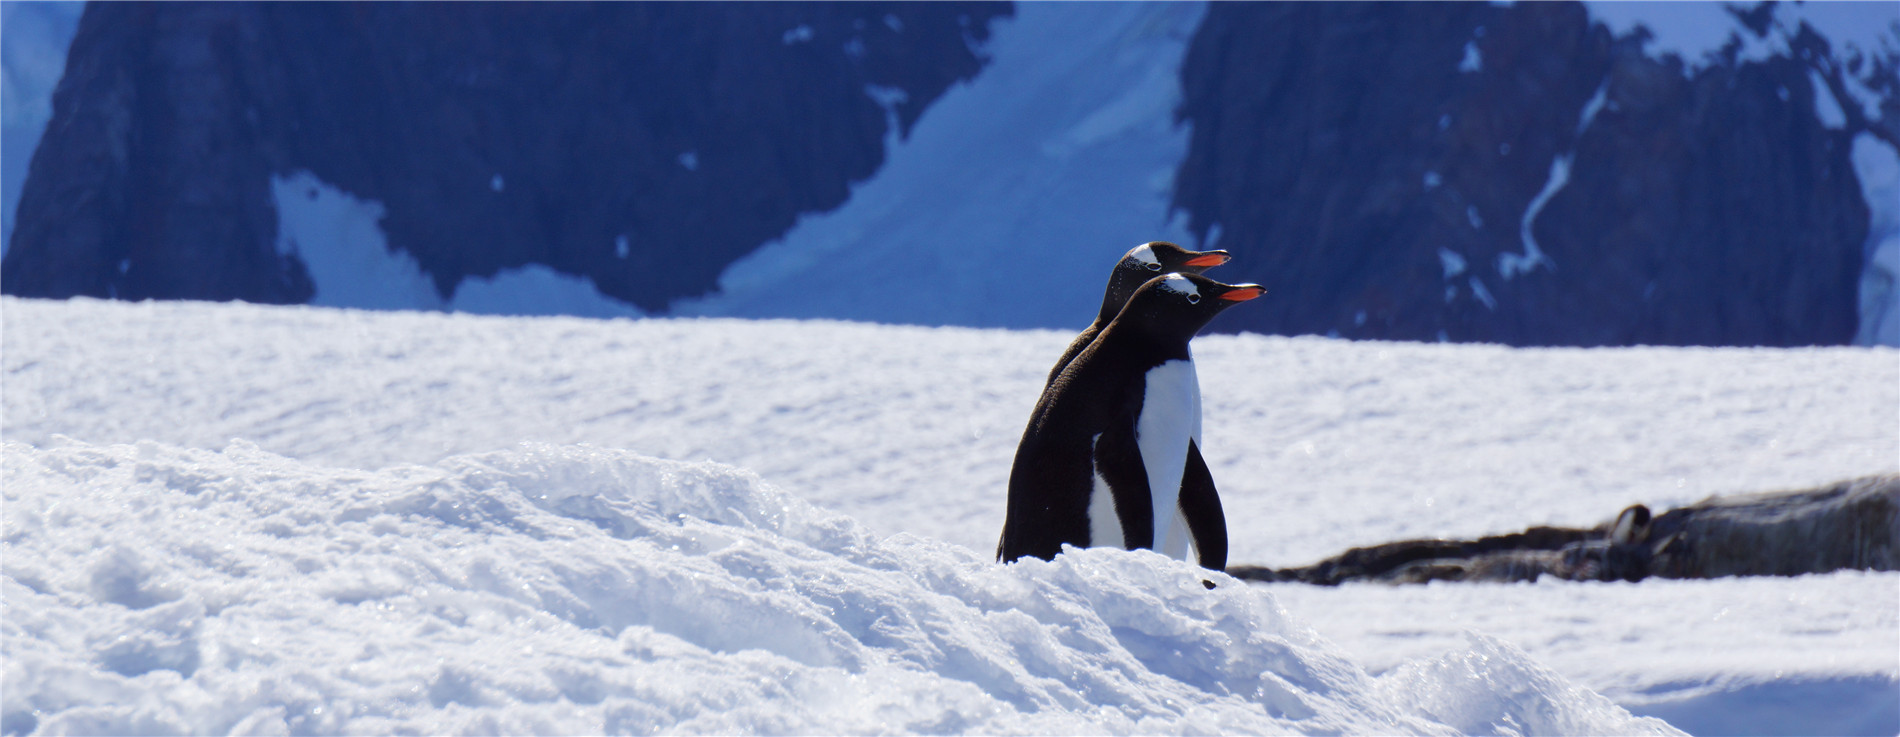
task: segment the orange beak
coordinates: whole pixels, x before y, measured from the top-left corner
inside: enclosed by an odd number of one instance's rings
[[[1251,300],[1264,294],[1266,290],[1256,285],[1246,285],[1237,287],[1220,295],[1219,299],[1236,302]]]
[[[1189,260],[1184,265],[1198,267],[1209,267],[1221,265],[1229,261],[1230,257],[1227,253],[1218,251],[1207,253]]]

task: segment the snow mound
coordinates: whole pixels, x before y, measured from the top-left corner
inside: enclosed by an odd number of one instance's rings
[[[965,548],[908,535],[879,539],[850,518],[821,510],[729,465],[661,460],[592,446],[535,444],[370,472],[317,466],[234,441],[220,453],[153,442],[104,446],[59,437],[40,446],[5,444],[3,732],[184,734],[497,733],[1131,733],[1300,732],[1669,733],[1663,721],[1637,718],[1496,641],[1476,637],[1467,648],[1374,678],[1280,608],[1268,592],[1216,574],[1218,589],[1204,590],[1202,570],[1147,552],[1088,550],[1002,567]]]

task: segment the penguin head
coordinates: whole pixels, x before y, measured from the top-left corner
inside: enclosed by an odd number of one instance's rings
[[[1138,246],[1127,252],[1117,264],[1112,274],[1098,318],[1103,324],[1112,319],[1140,286],[1154,277],[1170,273],[1187,273],[1198,274],[1207,269],[1227,262],[1231,257],[1225,250],[1191,251],[1172,243],[1163,241],[1152,241]]]
[[[1115,321],[1131,323],[1131,329],[1138,329],[1158,337],[1189,339],[1222,311],[1237,304],[1256,298],[1266,292],[1259,284],[1225,284],[1196,273],[1167,273],[1150,279],[1135,291]]]
[[[1140,245],[1127,252],[1118,264],[1118,269],[1127,269],[1132,272],[1147,272],[1136,286],[1154,276],[1169,273],[1201,273],[1206,269],[1226,263],[1231,257],[1225,250],[1192,251],[1167,241],[1152,241]]]

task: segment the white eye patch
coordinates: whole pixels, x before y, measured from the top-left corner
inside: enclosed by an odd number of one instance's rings
[[[1190,302],[1198,302],[1201,296],[1195,283],[1179,273],[1174,273],[1162,278],[1159,288],[1188,296]]]
[[[1158,270],[1161,266],[1159,259],[1153,252],[1149,245],[1143,244],[1130,252],[1128,258],[1140,263],[1149,270]]]

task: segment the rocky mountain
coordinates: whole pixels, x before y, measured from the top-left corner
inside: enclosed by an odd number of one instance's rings
[[[294,244],[279,246],[271,177],[299,170],[384,207],[388,245],[412,256],[446,298],[467,278],[533,263],[589,277],[602,293],[650,310],[710,289],[723,266],[788,228],[799,213],[833,209],[846,199],[849,184],[877,171],[889,128],[907,129],[943,89],[978,72],[989,20],[1011,10],[997,3],[127,3],[90,5],[79,24],[48,128],[32,164],[0,285],[8,295],[179,298],[291,303],[310,300],[314,287]]]
[[[1863,132],[1900,147],[1893,58],[1866,58],[1845,69],[1813,28],[1798,25],[1786,53],[1750,60],[1736,37],[1713,63],[1689,69],[1682,58],[1644,54],[1642,34],[1616,38],[1577,4],[1219,3],[1212,5],[1184,63],[1182,116],[1194,133],[1173,197],[1198,234],[1236,253],[1223,276],[1260,282],[1284,297],[1223,316],[1224,329],[1391,339],[1484,341],[1523,345],[1792,345],[1846,343],[1855,337],[1869,213],[1850,155],[1855,137]],[[1881,115],[1872,121],[1843,87],[1845,75],[1873,78],[1888,93]],[[1735,14],[1757,38],[1769,37],[1772,5]],[[1817,99],[1836,103],[1846,119],[1832,127],[1816,112]]]
[[[812,317],[942,324],[1072,328],[1088,321],[1105,264],[1133,244],[1160,237],[1231,250],[1236,259],[1214,275],[1268,285],[1269,298],[1218,319],[1213,330],[1539,345],[1900,343],[1900,79],[1900,12],[1889,4],[1347,3],[1173,5],[844,4],[96,4],[84,15],[22,198],[0,282],[9,295],[219,299],[340,304],[334,239],[388,263],[374,268],[425,284],[429,299],[363,302],[365,306],[459,307],[448,300],[522,267],[549,269],[650,314]],[[335,211],[363,221],[320,239],[310,222]],[[929,295],[879,288],[886,279],[928,285]]]

